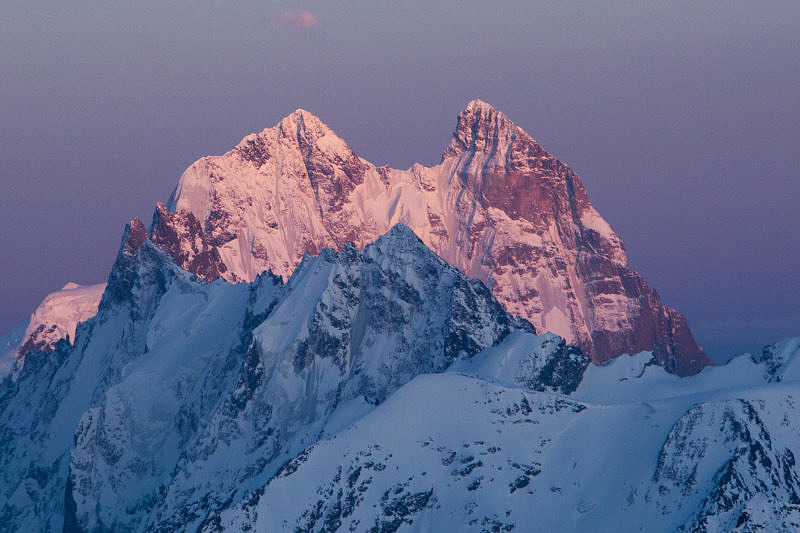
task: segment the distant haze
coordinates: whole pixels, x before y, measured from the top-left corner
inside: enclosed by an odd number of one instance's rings
[[[665,302],[685,313],[697,339],[717,361],[800,332],[800,45],[800,2],[779,2],[586,2],[425,2],[276,2],[62,3],[11,0],[4,7],[0,33],[0,333],[24,320],[46,294],[71,281],[86,284],[105,280],[114,258],[125,222],[136,215],[149,222],[155,202],[166,200],[183,170],[201,155],[225,153],[245,135],[272,125],[299,106],[317,114],[366,159],[399,168],[438,162],[462,107],[476,96],[496,106],[581,175],[594,204],[625,242],[631,263],[659,292]]]

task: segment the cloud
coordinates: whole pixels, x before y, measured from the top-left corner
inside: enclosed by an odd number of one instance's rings
[[[272,26],[296,29],[307,29],[315,27],[319,24],[318,19],[310,12],[306,10],[300,10],[296,12],[287,11],[271,17],[270,20]]]

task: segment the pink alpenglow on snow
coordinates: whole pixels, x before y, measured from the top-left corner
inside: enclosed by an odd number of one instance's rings
[[[532,322],[539,332],[550,331],[581,347],[598,364],[622,354],[651,350],[667,370],[682,375],[693,374],[712,363],[693,338],[686,321],[678,311],[662,304],[659,296],[639,274],[630,269],[622,241],[590,203],[581,180],[566,164],[556,159],[502,113],[483,101],[473,100],[459,115],[456,128],[439,164],[430,168],[417,164],[403,171],[373,164],[361,158],[321,120],[300,108],[271,128],[246,136],[234,149],[224,155],[201,158],[184,172],[167,206],[158,206],[152,240],[172,255],[185,268],[207,279],[222,278],[233,282],[250,281],[267,269],[287,280],[305,254],[317,254],[324,248],[340,249],[349,241],[362,248],[400,222],[410,228],[436,253],[469,276],[482,280],[507,310]]]
[[[31,315],[30,320],[18,345],[12,347],[0,355],[0,377],[14,370],[16,361],[23,362],[26,354],[32,350],[53,351],[57,342],[62,339],[74,342],[77,324],[90,318],[97,313],[99,303],[105,288],[105,283],[94,285],[84,286],[69,282],[62,289],[48,295]]]

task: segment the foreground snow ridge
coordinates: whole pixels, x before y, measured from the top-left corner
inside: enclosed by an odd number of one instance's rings
[[[794,394],[800,394],[800,339],[788,339],[766,349],[759,357],[743,356],[685,379],[666,372],[652,352],[624,355],[599,367],[552,332],[538,335],[530,323],[507,312],[482,282],[467,277],[431,251],[407,226],[397,225],[361,250],[351,244],[304,257],[287,281],[267,272],[248,282],[209,281],[180,267],[172,253],[153,242],[140,220],[130,222],[95,316],[77,325],[73,343],[58,342],[51,352],[32,348],[19,372],[0,381],[0,531],[321,531],[795,531],[800,523],[800,484],[795,459],[800,450],[800,418]]]

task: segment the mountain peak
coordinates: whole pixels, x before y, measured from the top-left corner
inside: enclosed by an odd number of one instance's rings
[[[457,123],[450,142],[443,155],[443,159],[459,156],[463,153],[486,153],[503,152],[526,145],[532,145],[538,150],[544,151],[530,136],[503,113],[485,101],[478,99],[474,99],[468,103],[464,110],[458,116]]]
[[[339,138],[330,127],[318,117],[309,111],[302,108],[299,108],[284,117],[274,126],[268,127],[257,133],[252,133],[244,137],[236,146],[234,150],[238,151],[245,159],[250,159],[253,155],[252,153],[255,147],[263,146],[265,142],[276,137],[282,137],[290,139],[295,139],[302,144],[303,140],[312,142],[319,138],[331,135],[339,140]]]
[[[393,226],[385,233],[364,248],[364,254],[380,262],[388,261],[394,264],[436,264],[444,270],[455,269],[428,248],[415,232],[404,224],[398,223]]]
[[[413,243],[414,246],[418,245],[428,250],[422,240],[417,236],[415,232],[406,225],[401,223],[397,223],[390,228],[387,232],[379,237],[375,242],[377,244],[387,242],[402,242]]]
[[[23,337],[24,341],[19,346],[16,351],[16,356],[22,361],[31,350],[54,351],[58,341],[65,338],[74,340],[78,323],[86,320],[96,314],[101,297],[105,288],[105,284],[85,286],[70,282],[63,286],[61,290],[48,294],[32,315]]]
[[[302,108],[298,109],[281,119],[275,126],[267,128],[258,133],[253,133],[244,137],[233,150],[240,158],[255,164],[259,168],[265,164],[278,152],[283,148],[300,153],[301,157],[306,158],[313,152],[321,153],[334,159],[338,158],[346,160],[356,156],[347,143],[333,131],[334,130],[314,114]]]
[[[479,110],[485,112],[502,113],[486,101],[479,99],[472,99],[466,106],[464,112],[475,110]]]
[[[468,103],[463,111],[458,114],[456,131],[471,130],[477,128],[488,126],[493,126],[501,130],[509,130],[520,129],[505,114],[490,104],[480,99],[474,99]],[[474,131],[473,134],[488,133],[485,131]]]
[[[135,254],[138,249],[148,238],[147,232],[144,224],[139,217],[134,217],[126,226],[123,236],[121,248],[121,251],[131,256],[135,255]]]
[[[318,117],[312,113],[302,108],[298,108],[280,121],[277,126],[281,133],[288,136],[305,137],[311,139],[316,139],[331,134],[336,135],[330,127]]]
[[[310,125],[321,126],[330,131],[330,127],[326,124],[318,117],[309,111],[302,108],[297,108],[297,109],[285,117],[280,122],[280,124],[294,124],[305,123]]]

